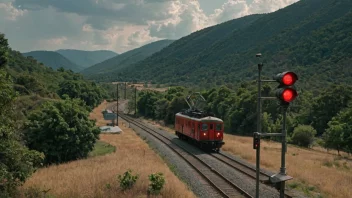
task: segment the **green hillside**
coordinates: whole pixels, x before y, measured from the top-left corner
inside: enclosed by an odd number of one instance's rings
[[[8,59],[7,66],[5,69],[13,81],[13,87],[18,92],[19,96],[17,100],[17,107],[20,112],[18,115],[26,116],[26,112],[34,109],[45,101],[61,99],[65,93],[72,98],[80,98],[91,108],[97,105],[107,96],[104,90],[97,85],[96,83],[85,80],[81,74],[78,74],[71,71],[60,68],[56,70],[46,66],[42,63],[31,57],[24,57],[20,52],[9,49],[8,52]]]
[[[125,68],[146,58],[159,51],[169,45],[174,41],[172,40],[161,40],[143,46],[139,48],[131,50],[107,60],[81,71],[81,73],[90,78],[98,79],[101,78],[105,79],[106,78],[113,72],[120,69]]]
[[[207,86],[219,85],[225,83],[235,83],[255,79],[257,75],[257,70],[255,54],[259,52],[263,53],[264,69],[264,75],[271,76],[288,68],[299,73],[302,85],[309,85],[318,78],[322,84],[333,82],[350,82],[352,71],[347,66],[351,57],[352,21],[352,2],[348,0],[302,0],[285,8],[268,14],[248,16],[199,31],[176,41],[161,51],[134,65],[116,72],[111,77],[107,75],[105,79],[112,81],[117,80],[151,80],[161,83],[168,83],[187,84]]]
[[[96,64],[97,64],[106,60],[114,57],[118,55],[118,54],[112,51],[105,50],[89,51],[78,50],[70,49],[61,49],[56,51],[68,59],[72,62],[84,68],[84,69]]]
[[[64,57],[64,56],[57,52],[47,51],[30,51],[32,52],[23,53],[23,55],[27,57],[30,56],[47,66],[48,66],[56,70],[57,69],[61,67],[62,67],[65,69],[71,70],[75,72],[77,72],[83,69],[84,68],[72,62],[68,59]]]
[[[0,140],[0,150],[1,156],[0,167],[0,197],[41,197],[39,193],[33,193],[21,187],[26,180],[38,169],[52,163],[56,164],[79,159],[86,158],[93,149],[100,132],[99,128],[95,126],[95,121],[89,119],[89,112],[107,97],[106,92],[95,83],[85,80],[81,75],[62,68],[55,70],[40,63],[31,56],[25,57],[19,52],[11,49],[4,34],[0,33]]]

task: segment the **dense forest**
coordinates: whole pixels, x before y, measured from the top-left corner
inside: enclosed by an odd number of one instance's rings
[[[285,70],[293,70],[299,74],[301,86],[305,88],[314,87],[320,87],[337,82],[343,82],[350,83],[352,74],[348,68],[352,51],[352,24],[351,0],[305,0],[296,3],[272,13],[247,16],[198,31],[191,34],[174,42],[167,47],[138,63],[105,76],[94,78],[99,81],[150,81],[158,83],[199,86],[209,88],[228,83],[235,83],[256,79],[257,69],[256,65],[260,62],[264,62],[264,75],[268,77]],[[259,52],[263,53],[262,60],[258,60],[255,56]]]
[[[38,167],[55,163],[60,163],[87,157],[88,153],[92,150],[100,132],[93,121],[88,119],[90,111],[108,97],[107,92],[95,83],[83,79],[82,75],[60,68],[56,70],[46,66],[31,57],[25,57],[19,52],[13,50],[9,47],[4,34],[0,34],[0,152],[0,197],[18,197],[17,187],[21,185]]]
[[[314,145],[318,145],[330,149],[352,153],[352,121],[347,119],[352,113],[352,87],[347,85],[339,85],[337,84],[321,89],[319,93],[314,94],[310,91],[301,91],[299,96],[290,106],[288,113],[287,123],[288,139],[290,143],[305,147],[310,147]],[[206,103],[201,110],[211,112],[224,121],[225,125],[225,132],[238,135],[252,136],[256,130],[257,94],[257,87],[255,82],[244,82],[235,87],[220,86],[216,88],[201,91],[202,96],[206,99]],[[176,113],[189,108],[184,98],[190,93],[197,90],[183,87],[171,87],[165,92],[161,92],[149,90],[141,91],[138,95],[138,100],[137,105],[138,115],[158,120],[162,120],[167,125],[173,125]],[[270,133],[281,133],[282,121],[282,112],[277,100],[263,100],[262,131]],[[263,96],[274,96],[276,86],[265,85],[262,90]],[[133,110],[133,99],[130,106]],[[274,140],[280,140],[276,138],[271,138]]]

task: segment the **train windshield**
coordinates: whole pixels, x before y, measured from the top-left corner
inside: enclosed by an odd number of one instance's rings
[[[204,131],[208,130],[208,125],[204,123],[203,125],[202,123],[202,131]]]
[[[216,124],[216,130],[219,131],[222,129],[222,124]]]

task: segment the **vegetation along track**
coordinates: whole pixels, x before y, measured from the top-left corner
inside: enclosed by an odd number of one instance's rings
[[[252,197],[250,194],[226,178],[221,174],[195,155],[189,152],[183,148],[173,143],[172,143],[170,139],[162,135],[156,131],[133,119],[125,115],[118,113],[119,117],[133,124],[151,135],[159,140],[180,156],[182,158],[201,175],[206,179],[208,183],[216,189],[219,193],[225,197]]]

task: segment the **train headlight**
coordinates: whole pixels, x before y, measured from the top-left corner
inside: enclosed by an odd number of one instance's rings
[[[203,135],[206,136],[206,132],[204,132]]]
[[[220,136],[220,132],[218,132],[217,135],[218,138]]]

